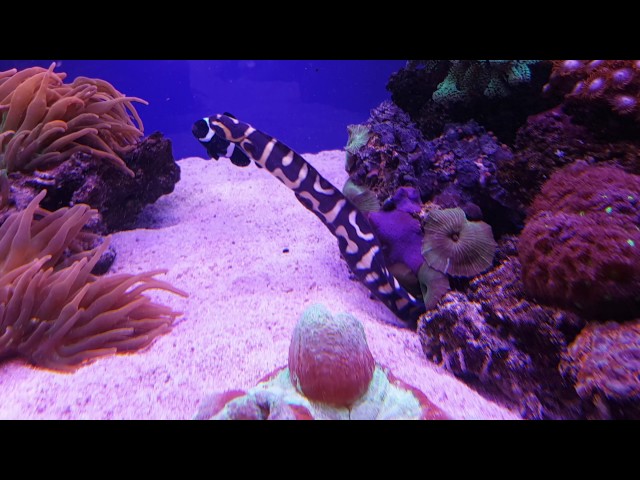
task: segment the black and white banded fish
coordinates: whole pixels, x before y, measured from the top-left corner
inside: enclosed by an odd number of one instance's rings
[[[204,118],[195,122],[192,129],[193,134],[206,149],[207,153],[216,160],[221,157],[229,158],[236,166],[247,166],[253,160],[257,166],[266,169],[294,192],[297,199],[317,216],[338,240],[339,249],[355,276],[407,326],[414,328],[418,318],[425,310],[424,304],[406,291],[390,273],[385,264],[381,247],[367,219],[340,191],[324,178],[301,156],[279,141],[226,113]]]

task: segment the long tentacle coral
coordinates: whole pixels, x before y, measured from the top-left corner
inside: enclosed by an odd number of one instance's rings
[[[0,168],[9,171],[28,171],[48,165],[61,163],[76,153],[83,152],[103,159],[132,177],[133,173],[126,165],[121,156],[134,148],[143,134],[143,124],[132,102],[148,103],[143,99],[125,96],[104,80],[78,77],[70,84],[63,83],[67,74],[53,72],[55,63],[48,68],[34,67],[19,71],[13,69],[0,73]]]
[[[90,273],[108,246],[108,238],[98,247],[88,251],[82,247],[89,235],[80,230],[95,212],[84,204],[49,212],[38,206],[45,195],[44,191],[35,197],[25,210],[10,215],[0,228],[0,358],[20,356],[39,366],[65,371],[73,371],[87,361],[103,355],[136,350],[149,344],[155,337],[168,331],[174,319],[181,314],[165,306],[155,303],[142,293],[150,289],[161,289],[185,296],[184,292],[154,277],[167,271],[159,270],[137,274],[121,274],[105,277],[98,277]]]

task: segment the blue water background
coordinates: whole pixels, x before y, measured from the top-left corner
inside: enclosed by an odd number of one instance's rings
[[[390,75],[404,66],[405,62],[396,60],[309,60],[215,60],[56,60],[59,65],[54,71],[67,73],[69,82],[78,76],[99,77],[112,83],[122,93],[143,98],[149,102],[149,106],[137,106],[145,127],[145,135],[159,130],[172,140],[175,158],[204,155],[204,151],[190,135],[191,124],[197,119],[210,114],[230,112],[240,119],[276,137],[300,153],[343,148],[347,140],[346,125],[366,121],[370,110],[390,96],[385,87]],[[21,69],[36,65],[48,67],[52,60],[26,60],[14,61],[0,60],[0,72],[14,67]]]

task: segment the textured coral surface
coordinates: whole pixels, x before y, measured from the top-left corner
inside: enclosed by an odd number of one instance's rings
[[[459,292],[449,292],[441,301],[438,309],[429,311],[421,318],[418,328],[419,337],[426,356],[483,392],[501,399],[516,407],[526,419],[578,418],[582,416],[579,399],[573,389],[561,376],[557,367],[563,352],[584,324],[583,320],[573,313],[538,305],[526,299],[520,277],[520,264],[512,252],[497,268],[472,280],[467,295]]]
[[[310,400],[338,406],[349,406],[365,393],[372,379],[375,366],[374,360],[368,347],[364,330],[360,322],[354,317],[348,314],[332,315],[324,306],[316,305],[307,309],[301,317],[294,330],[289,351],[288,363],[292,382],[301,393]]]
[[[632,318],[640,312],[640,211],[638,200],[640,189],[640,177],[625,172],[618,168],[603,166],[590,166],[582,162],[558,170],[545,185],[533,205],[534,216],[529,219],[520,237],[519,252],[523,268],[523,281],[529,293],[539,300],[578,310],[585,316],[605,318]]]
[[[585,401],[585,407],[590,418],[609,419],[640,419],[640,319],[622,324],[615,322],[607,322],[603,324],[592,323],[583,329],[564,355],[560,368],[565,376],[575,384],[576,391]]]
[[[404,112],[390,102],[384,102],[373,111],[367,124],[372,132],[369,142],[352,155],[348,171],[353,182],[371,189],[383,200],[393,196],[400,187],[412,187],[418,190],[423,203],[431,201],[443,208],[461,207],[471,220],[483,220],[492,225],[497,234],[518,229],[521,225],[524,214],[519,201],[508,193],[499,183],[497,173],[502,163],[512,161],[512,153],[506,145],[502,145],[475,122],[449,125],[441,136],[430,141],[426,140]]]
[[[564,94],[567,106],[577,119],[594,130],[604,127],[608,135],[625,135],[637,130],[640,113],[640,60],[567,60],[553,62],[553,68],[546,91]]]

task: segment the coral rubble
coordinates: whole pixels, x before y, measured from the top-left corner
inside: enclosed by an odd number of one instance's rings
[[[423,393],[398,379],[385,368],[375,363],[367,344],[363,327],[355,317],[347,314],[333,315],[321,305],[313,305],[304,312],[295,328],[290,346],[288,367],[281,367],[260,381],[257,386],[247,391],[236,390],[213,394],[203,400],[194,419],[371,419],[447,419],[447,415],[430,401]]]

